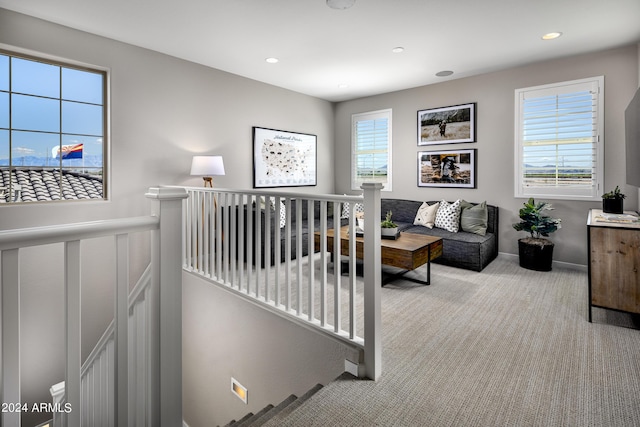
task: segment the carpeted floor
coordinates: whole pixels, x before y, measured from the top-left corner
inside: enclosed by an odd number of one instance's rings
[[[384,287],[382,300],[383,346],[383,374],[379,381],[340,379],[326,386],[277,426],[640,426],[640,324],[638,317],[594,308],[594,323],[587,322],[587,273],[557,267],[551,272],[535,272],[520,268],[515,258],[499,258],[479,273],[437,265],[432,266],[432,285],[427,287],[400,280]]]

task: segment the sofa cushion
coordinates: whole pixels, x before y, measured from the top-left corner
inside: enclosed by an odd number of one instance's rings
[[[452,232],[458,232],[460,220],[460,199],[452,203],[442,200],[437,210],[435,222],[435,227],[443,229]]]
[[[425,201],[419,208],[414,221],[414,225],[421,225],[431,229],[434,227],[436,214],[439,207],[439,203],[437,203],[430,205]]]
[[[476,205],[466,202],[468,206],[467,206],[461,211],[460,226],[462,230],[483,236],[486,234],[487,228],[488,214],[486,201]]]

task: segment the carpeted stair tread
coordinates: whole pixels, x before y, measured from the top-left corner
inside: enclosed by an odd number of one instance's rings
[[[258,421],[260,418],[274,408],[273,405],[270,404],[258,412],[254,414],[249,417],[245,417],[232,427],[239,427],[256,426],[261,425]]]
[[[263,425],[278,414],[284,409],[298,399],[296,395],[291,394],[288,398],[284,400],[274,407],[270,405],[271,409],[259,417],[255,419],[255,426],[261,426]]]
[[[237,421],[236,420],[232,420],[227,424],[223,427],[237,427],[239,423],[241,423],[252,417],[253,417],[254,414],[250,412]]]
[[[279,425],[281,420],[283,420],[304,403],[312,396],[316,393],[323,388],[322,384],[316,384],[314,387],[282,409],[282,410],[269,419],[264,425],[266,427],[275,427]]]

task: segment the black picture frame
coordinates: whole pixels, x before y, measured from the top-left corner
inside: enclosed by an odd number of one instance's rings
[[[429,109],[419,110],[417,113],[417,146],[456,143],[467,143],[476,142],[476,103],[467,103],[458,105]]]
[[[418,152],[418,187],[462,188],[477,188],[477,149],[461,149],[459,150],[448,150],[426,151]]]
[[[309,186],[317,186],[317,136],[310,134],[258,127],[253,127],[253,173],[254,177],[253,184],[254,188],[263,188]]]

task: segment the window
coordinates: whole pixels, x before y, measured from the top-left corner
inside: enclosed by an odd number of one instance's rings
[[[557,198],[576,200],[598,200],[604,171],[602,130],[603,124],[604,77],[592,78],[515,90],[515,141],[516,145],[515,174],[515,197],[534,197]]]
[[[107,146],[106,72],[0,51],[0,204],[39,201],[91,199],[104,199],[106,194],[105,179],[105,162]]]
[[[363,182],[378,182],[384,184],[383,191],[391,191],[392,187],[391,152],[392,141],[391,124],[391,109],[357,114],[352,115],[352,146],[351,177],[352,189],[359,190]]]

